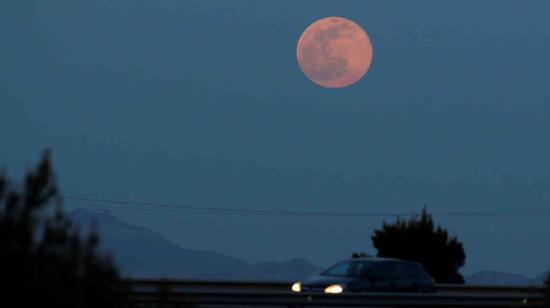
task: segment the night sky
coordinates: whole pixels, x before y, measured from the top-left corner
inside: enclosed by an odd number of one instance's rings
[[[377,213],[387,213],[388,217],[321,217],[228,215],[202,212],[194,213],[134,205],[95,204],[66,199],[66,208],[104,208],[128,222],[154,229],[182,247],[217,251],[253,262],[303,257],[323,267],[357,251],[376,252],[369,240],[373,229],[394,218],[393,213],[418,213],[425,205],[437,221],[463,242],[467,257],[463,274],[479,270],[497,270],[534,276],[550,267],[550,93],[548,84],[550,68],[550,2],[544,1],[310,1],[56,0],[0,0],[0,165],[18,180],[48,146],[51,150],[63,196],[220,208]],[[364,78],[347,88],[329,89],[318,86],[305,77],[296,61],[296,44],[303,30],[315,20],[329,16],[341,16],[355,21],[369,33],[374,52],[373,63]],[[439,214],[494,210],[500,215],[446,216]],[[544,209],[534,214],[524,209]]]

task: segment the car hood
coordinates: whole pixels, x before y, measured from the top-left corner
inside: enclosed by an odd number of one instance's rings
[[[357,279],[349,277],[329,276],[316,276],[301,282],[302,287],[311,288],[324,288],[330,285],[337,284],[341,284],[346,285],[356,280]]]

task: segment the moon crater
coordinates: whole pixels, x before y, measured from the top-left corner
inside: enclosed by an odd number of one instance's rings
[[[372,46],[369,38],[365,31],[357,24],[350,20],[340,17],[328,17],[319,20],[310,25],[303,33],[298,42],[297,51],[297,57],[300,68],[309,79],[321,86],[331,88],[339,88],[351,85],[363,77],[370,66],[372,59]]]

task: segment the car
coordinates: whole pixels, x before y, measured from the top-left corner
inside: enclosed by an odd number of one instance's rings
[[[320,292],[336,294],[342,293],[365,292],[412,292],[431,293],[436,291],[433,280],[421,263],[399,259],[366,257],[360,257],[342,261],[330,267],[319,275],[304,281],[294,283],[290,289],[294,292]]]

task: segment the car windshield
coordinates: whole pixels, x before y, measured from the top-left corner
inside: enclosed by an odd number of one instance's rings
[[[348,261],[343,261],[336,264],[325,271],[320,275],[327,276],[352,277],[365,277],[367,274],[369,269],[373,266],[373,262],[363,261],[357,261],[352,260]]]

